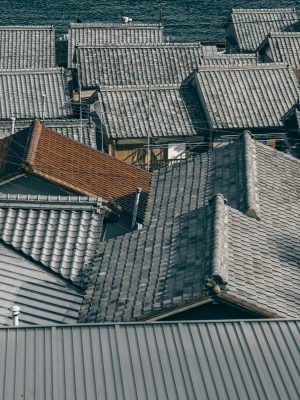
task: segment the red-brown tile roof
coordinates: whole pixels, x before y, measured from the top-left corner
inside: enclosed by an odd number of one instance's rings
[[[95,195],[100,196],[105,203],[112,203],[121,206],[124,211],[132,212],[135,198],[136,188],[141,186],[142,192],[140,207],[141,209],[145,208],[147,197],[149,190],[152,174],[127,164],[97,150],[91,148],[60,134],[54,132],[44,127],[40,121],[36,120],[33,124],[31,132],[31,139],[25,163],[24,170],[52,182],[85,195]]]

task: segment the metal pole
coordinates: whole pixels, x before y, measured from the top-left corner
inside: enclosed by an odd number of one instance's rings
[[[11,135],[14,135],[15,129],[15,120],[16,120],[13,116],[11,119],[12,123],[11,130]]]
[[[81,97],[81,86],[79,83],[79,97],[80,113],[80,138],[79,136],[80,143],[84,142],[82,140],[82,112]]]
[[[151,159],[150,152],[150,84],[148,84],[148,101],[147,118],[147,170],[150,171],[150,157]]]
[[[42,116],[42,121],[44,121],[45,115],[45,105],[46,95],[44,94],[42,94],[43,101]]]

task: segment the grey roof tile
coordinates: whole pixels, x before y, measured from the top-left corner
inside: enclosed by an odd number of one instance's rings
[[[200,65],[209,66],[235,65],[253,64],[257,64],[257,55],[253,53],[245,54],[234,54],[219,53],[210,55],[204,55],[201,59],[200,61]]]
[[[232,40],[231,35],[235,37],[235,39],[232,44],[236,47],[236,51],[248,52],[255,51],[260,44],[271,31],[293,31],[298,23],[299,21],[295,9],[291,8],[274,9],[232,9],[231,13],[223,25],[223,28],[228,28],[228,32],[234,32],[229,36],[229,41]]]
[[[102,227],[105,211],[101,204],[101,200],[96,197],[64,196],[14,195],[0,195],[0,236],[1,240],[32,259],[44,265],[80,286],[84,286],[87,280],[95,252],[102,233]]]
[[[284,62],[288,64],[294,68],[300,67],[300,32],[271,32],[257,50],[262,57],[267,49],[268,58],[272,61],[277,63]]]
[[[249,133],[245,133],[239,140],[231,144],[185,161],[154,173],[145,222],[142,229],[100,244],[98,250],[97,263],[92,269],[80,321],[128,321],[151,318],[166,312],[203,299],[210,295],[207,279],[212,278],[222,286],[227,283],[227,291],[221,290],[221,299],[235,303],[267,316],[298,317],[300,313],[299,291],[300,275],[297,262],[300,258],[300,247],[297,240],[300,223],[300,193],[299,160],[274,150],[251,139]],[[197,201],[191,202],[192,195],[196,197]]]
[[[146,138],[150,131],[150,137],[170,137],[203,135],[203,130],[207,125],[203,115],[198,97],[195,91],[191,86],[169,85],[158,85],[154,86],[140,86],[112,87],[100,88],[97,101],[94,106],[104,128],[106,136],[113,139],[122,138]],[[150,99],[150,109],[149,103],[148,99]]]
[[[12,325],[12,320],[10,307],[16,304],[21,307],[21,314],[19,318],[21,324],[30,324],[69,323],[74,323],[77,321],[80,309],[83,299],[83,294],[77,289],[58,276],[36,264],[26,259],[10,248],[2,243],[0,243],[0,317],[0,325]]]
[[[97,148],[96,135],[96,131],[95,124],[87,119],[82,119],[81,121],[78,119],[48,119],[44,121],[45,127],[54,131],[62,134],[73,139],[93,148]],[[0,121],[0,140],[12,134],[12,121]],[[14,132],[16,133],[22,130],[29,128],[32,123],[32,120],[17,120],[14,125]]]
[[[52,118],[64,118],[72,116],[72,110],[69,101],[66,77],[62,68],[50,68],[52,69],[0,70],[0,119],[10,119],[13,117],[17,119],[27,119],[38,118],[44,116],[45,119]]]
[[[297,100],[299,96],[298,83],[293,71],[293,69],[283,64],[259,64],[255,65],[209,67],[205,66],[200,67],[195,77],[195,81],[201,92],[203,100],[212,129],[229,129],[280,128],[284,127],[281,119]]]
[[[71,23],[69,27],[68,36],[68,67],[71,68],[73,64],[73,59],[76,45],[96,45],[119,44],[136,44],[161,43],[164,41],[163,30],[163,26],[156,24],[146,24],[132,23],[128,24],[120,23],[102,23]]]
[[[53,26],[0,26],[0,69],[31,69],[50,68],[56,66],[55,41],[55,30]]]
[[[171,84],[180,84],[196,69],[201,60],[202,53],[202,47],[200,43],[165,43],[163,44],[130,45],[88,46],[79,46],[76,50],[76,63],[78,70],[78,77],[82,88],[88,88],[102,86],[150,85]]]

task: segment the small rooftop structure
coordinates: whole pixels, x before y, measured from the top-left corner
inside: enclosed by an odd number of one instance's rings
[[[30,130],[23,131],[0,141],[1,162],[0,167],[0,180],[5,182],[11,178],[21,177],[25,175],[32,175],[59,186],[76,194],[101,197],[103,202],[129,214],[133,212],[136,191],[136,187],[142,187],[139,215],[143,215],[145,209],[148,191],[152,175],[148,172],[144,171],[120,161],[106,154],[77,142],[65,136],[52,131],[44,126],[40,121],[36,119]]]
[[[226,33],[227,44],[230,50],[234,52],[251,52],[255,51],[268,34],[272,31],[278,32],[281,31],[294,31],[299,21],[295,9],[291,8],[255,9],[237,9],[233,8],[222,27],[225,29]]]
[[[5,120],[9,120],[13,117],[17,119],[25,119],[42,118],[47,119],[72,117],[72,110],[69,101],[67,82],[63,68],[51,68],[49,69],[34,69],[0,70],[0,119]]]
[[[75,47],[78,45],[95,45],[120,44],[147,44],[152,43],[156,44],[164,42],[163,27],[159,24],[144,24],[132,22],[128,23],[100,23],[70,23],[68,34],[68,67],[72,69]]]
[[[299,97],[298,83],[292,68],[282,64],[247,64],[240,66],[236,65],[224,66],[200,66],[197,73],[194,76],[194,84],[200,94],[203,108],[209,125],[212,130],[227,130],[229,134],[235,130],[252,129],[257,130],[270,129],[283,129],[283,124],[281,119],[285,113],[289,110]]]
[[[80,318],[81,322],[130,321],[163,319],[173,315],[178,321],[187,310],[194,310],[197,319],[201,319],[201,307],[214,301],[229,305],[269,318],[275,317],[296,318],[300,313],[300,272],[298,265],[300,250],[298,243],[300,220],[299,195],[300,191],[299,160],[254,141],[248,133],[244,133],[238,141],[154,172],[143,229],[100,243],[94,263]],[[218,304],[212,308],[217,311]]]
[[[181,84],[197,67],[203,54],[201,43],[159,43],[161,44],[115,45],[89,46],[83,45],[76,47],[76,64],[78,71],[78,80],[82,89],[87,88],[96,88],[99,86],[115,86],[140,85]]]
[[[299,320],[275,320],[269,321],[252,320],[248,321],[228,321],[139,324],[125,324],[105,325],[101,324],[36,327],[0,328],[0,381],[0,398],[10,399],[14,397],[35,400],[46,398],[57,400],[68,398],[76,400],[117,399],[131,400],[152,399],[209,400],[213,398],[227,400],[247,398],[265,400],[297,399],[300,393],[299,376]]]
[[[110,139],[127,139],[147,138],[148,134],[151,138],[173,138],[183,136],[192,136],[203,134],[203,129],[206,125],[203,113],[201,111],[201,106],[196,92],[191,86],[171,85],[161,85],[147,86],[127,86],[101,87],[98,96],[98,101],[93,105],[101,122],[105,135]]]
[[[0,69],[36,69],[51,68],[56,66],[55,37],[55,30],[53,26],[17,26],[0,26]]]
[[[259,54],[262,61],[279,63],[282,62],[286,63],[296,69],[300,69],[300,32],[271,32],[258,48],[257,50]]]

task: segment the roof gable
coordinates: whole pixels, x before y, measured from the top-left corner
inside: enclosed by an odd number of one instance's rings
[[[0,69],[31,69],[50,68],[56,66],[55,41],[55,30],[53,26],[0,26]]]
[[[203,53],[201,43],[163,43],[165,44],[126,45],[78,46],[76,50],[76,63],[78,70],[78,77],[82,88],[86,87],[111,86],[142,85],[179,84],[187,78],[197,67]]]
[[[60,118],[69,117],[73,114],[69,100],[67,83],[63,68],[51,68],[51,69],[13,70],[0,70],[0,119],[9,120],[13,117],[17,119],[22,119],[45,118]]]
[[[232,66],[212,67],[200,67],[195,77],[198,87],[201,92],[204,105],[206,109],[213,129],[227,129],[229,134],[231,129],[241,129],[282,128],[283,126],[281,119],[297,100],[299,95],[297,80],[292,69],[283,64],[259,64],[255,65]]]
[[[133,211],[137,186],[142,188],[139,210],[139,215],[142,219],[145,208],[152,174],[141,170],[73,140],[67,137],[54,132],[43,126],[37,119],[32,126],[31,132],[19,133],[11,137],[6,138],[0,141],[0,145],[5,155],[2,162],[2,179],[21,171],[30,173],[83,195],[94,196],[100,196],[104,202],[116,207],[131,214]]]
[[[107,136],[112,139],[133,138],[162,137],[173,137],[203,135],[203,131],[207,126],[198,97],[194,89],[190,86],[168,85],[157,85],[155,86],[141,86],[111,87],[101,88],[98,96],[99,100],[94,106]]]
[[[121,23],[71,23],[69,27],[68,36],[68,67],[71,68],[73,63],[73,58],[76,45],[87,45],[124,44],[134,44],[161,43],[164,41],[163,28],[160,24],[145,24],[131,23],[127,24]]]
[[[300,310],[300,274],[297,265],[300,255],[300,249],[297,242],[300,219],[299,196],[300,190],[299,161],[253,141],[246,132],[241,139],[235,143],[161,170],[154,174],[145,225],[140,231],[131,233],[100,244],[95,260],[81,314],[81,321],[131,321],[143,318],[148,319],[219,296],[221,301],[230,302],[264,316],[298,317]],[[111,288],[112,276],[116,285]]]
[[[0,236],[1,240],[32,259],[51,269],[65,278],[81,286],[85,285],[89,274],[96,248],[101,237],[105,210],[101,205],[100,198],[61,196],[7,195],[0,195]]]
[[[289,31],[294,30],[295,25],[299,22],[295,9],[292,8],[280,9],[273,8],[275,9],[232,9],[231,13],[223,26],[225,29],[232,24],[237,40],[237,51],[248,52],[255,51],[260,44],[271,31]]]
[[[288,64],[294,68],[299,67],[300,69],[300,53],[299,49],[300,45],[300,32],[279,32],[273,33],[272,31],[268,36],[263,43],[259,46],[258,51],[262,56],[266,47],[270,48],[272,61],[279,63],[280,62],[284,62]]]

